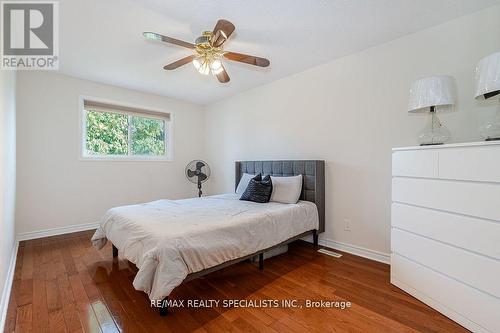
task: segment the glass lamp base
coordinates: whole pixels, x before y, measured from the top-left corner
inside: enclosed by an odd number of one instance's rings
[[[451,133],[440,121],[435,112],[431,112],[431,116],[430,120],[422,131],[418,136],[418,140],[421,146],[428,145],[439,145],[448,142],[451,137]]]
[[[479,128],[480,133],[486,141],[491,141],[500,140],[500,109],[498,110],[494,118],[490,121],[486,123]]]

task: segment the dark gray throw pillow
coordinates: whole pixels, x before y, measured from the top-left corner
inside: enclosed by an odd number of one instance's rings
[[[245,191],[240,198],[240,200],[250,201],[260,203],[266,203],[270,201],[272,190],[272,184],[271,177],[268,175],[263,178],[260,173],[258,175],[251,179]]]

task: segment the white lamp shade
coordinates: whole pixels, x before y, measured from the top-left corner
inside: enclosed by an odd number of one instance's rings
[[[449,76],[434,76],[420,79],[415,81],[410,88],[410,92],[408,108],[408,112],[416,112],[429,111],[428,108],[435,106],[449,106],[455,104],[456,98],[455,82],[453,77]]]
[[[476,86],[475,95],[476,99],[484,98],[485,94],[493,92],[500,90],[500,52],[496,52],[480,60],[476,68],[476,74],[475,78],[476,82]]]

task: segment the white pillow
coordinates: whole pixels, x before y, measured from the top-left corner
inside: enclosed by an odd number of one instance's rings
[[[277,177],[271,176],[271,179],[273,188],[270,201],[283,203],[296,204],[298,201],[301,193],[302,187],[302,175],[296,175],[298,176],[282,177]]]
[[[244,193],[251,179],[255,177],[256,175],[249,174],[244,172],[240,180],[236,189],[236,193],[241,195],[242,194]]]

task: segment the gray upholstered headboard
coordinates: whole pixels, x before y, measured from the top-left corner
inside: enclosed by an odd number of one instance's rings
[[[256,174],[261,173],[264,177],[265,175],[278,176],[288,176],[303,175],[303,185],[300,200],[309,201],[315,203],[318,209],[319,217],[319,232],[325,232],[325,162],[321,160],[279,160],[277,161],[239,161],[235,162],[235,187],[237,187],[243,173]]]

